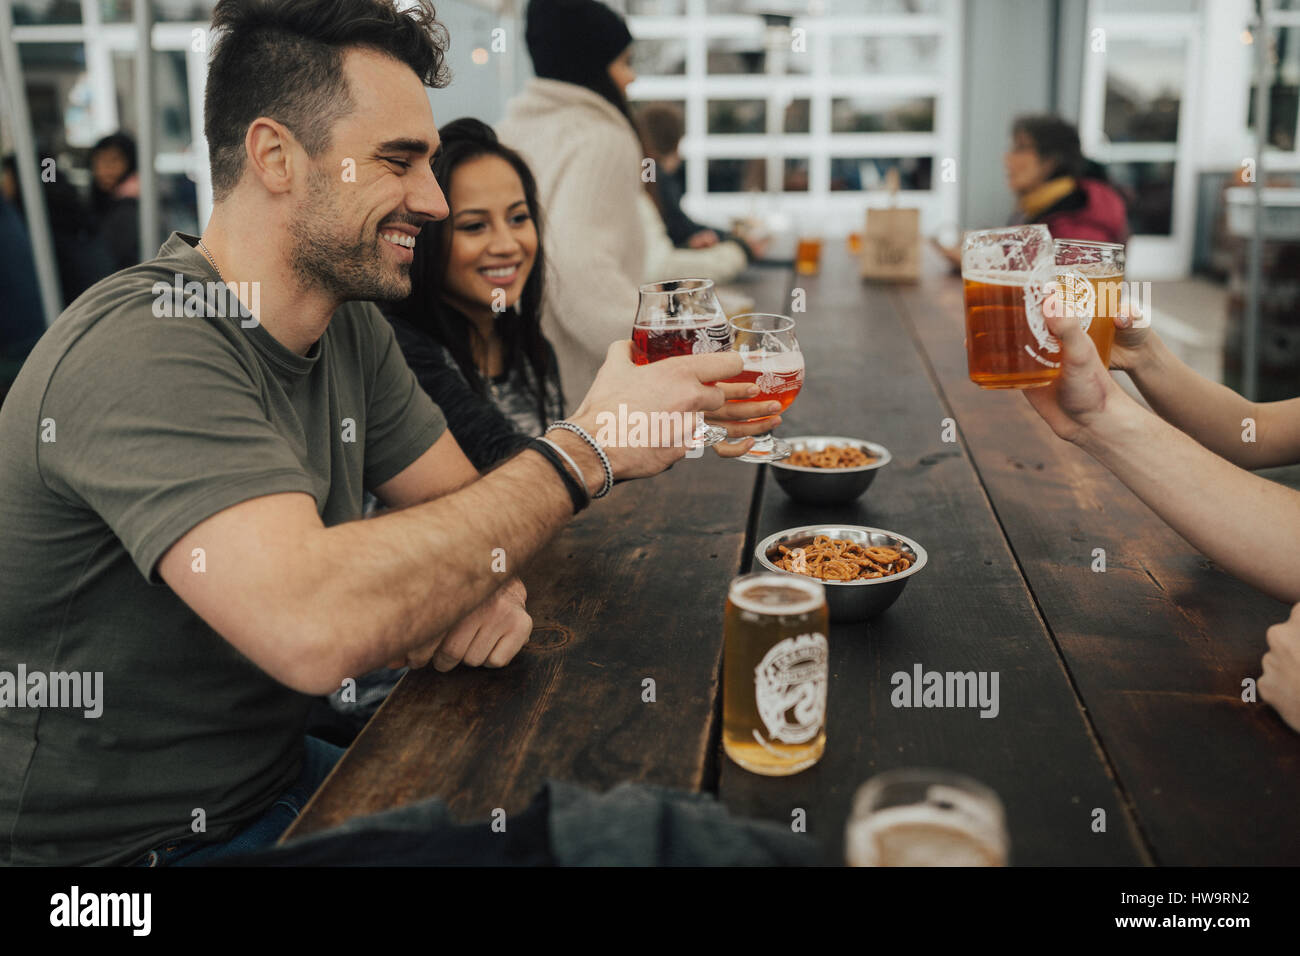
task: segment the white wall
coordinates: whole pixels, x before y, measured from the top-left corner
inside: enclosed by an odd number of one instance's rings
[[[966,3],[963,111],[960,215],[962,228],[987,228],[1005,224],[1013,210],[1013,201],[1003,174],[1002,157],[1009,142],[1012,119],[1023,113],[1042,113],[1053,109],[1055,34],[1055,3],[1039,0],[970,0]]]

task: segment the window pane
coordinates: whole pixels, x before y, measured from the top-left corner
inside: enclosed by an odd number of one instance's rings
[[[100,6],[100,16],[103,23],[110,23],[128,22],[132,21],[134,0],[99,0]]]
[[[1270,85],[1269,118],[1269,141],[1272,146],[1287,151],[1294,151],[1300,89],[1300,30],[1288,27],[1277,31],[1276,53],[1278,58],[1272,69],[1272,81]],[[1252,85],[1248,101],[1248,128],[1254,131],[1257,87]]]
[[[835,157],[831,159],[830,182],[830,191],[856,191],[885,188],[887,171],[891,168],[897,168],[900,176],[900,190],[927,190],[931,189],[932,157]]]
[[[1195,13],[1199,0],[1102,0],[1101,7],[1107,12],[1135,14],[1143,15],[1165,13]]]
[[[864,97],[836,98],[832,100],[831,129],[836,133],[904,132],[932,132],[934,128],[935,97]]]
[[[1124,198],[1127,206],[1130,230],[1133,234],[1152,235],[1171,235],[1173,192],[1175,164],[1171,162],[1110,163],[1106,168],[1113,184]]]
[[[69,148],[83,148],[91,146],[96,139],[92,113],[92,93],[85,65],[84,49],[80,43],[25,43],[19,45],[19,58],[38,152],[43,156],[52,156]]]
[[[216,0],[154,0],[154,14],[156,22],[210,22]],[[134,0],[99,0],[101,20],[106,23],[116,23],[131,22],[133,17]]]
[[[1104,130],[1111,142],[1176,142],[1186,53],[1184,41],[1178,39],[1163,41],[1153,38],[1149,40],[1112,40],[1108,45],[1106,56],[1106,96]]]
[[[716,75],[761,74],[766,71],[766,56],[764,42],[761,34],[750,37],[713,37],[708,39],[707,54],[707,73]]]
[[[845,16],[882,15],[934,14],[939,11],[940,0],[822,0],[823,13]]]
[[[766,73],[770,67],[776,73],[807,75],[811,69],[810,57],[806,50],[797,52],[791,49],[792,41],[789,33],[780,34],[780,56],[778,61],[770,63],[768,53],[768,41],[764,33],[754,33],[736,37],[716,36],[708,38],[706,72],[713,75],[757,75]],[[710,13],[717,12],[710,6]]]
[[[940,41],[936,35],[878,37],[832,36],[830,69],[833,75],[875,74],[884,75],[907,74],[934,74],[939,72],[941,64],[939,58]]]
[[[178,153],[187,150],[192,142],[185,55],[183,51],[155,51],[153,63],[154,75],[154,115],[156,143],[156,153]],[[134,53],[114,52],[113,61],[119,120],[122,128],[134,136],[138,130]]]
[[[160,22],[166,21],[171,22],[179,21],[186,22],[210,22],[216,0],[154,0],[155,17]]]
[[[158,179],[160,233],[164,238],[174,231],[178,231],[193,235],[198,235],[197,188],[192,179],[183,174],[159,174]]]
[[[14,25],[45,24],[81,24],[81,9],[80,0],[16,0],[11,7]]]
[[[785,133],[810,133],[810,100],[806,98],[792,100],[786,107],[783,126]]]
[[[807,192],[809,188],[809,158],[787,158],[784,162],[782,190],[786,192]]]
[[[707,131],[710,135],[721,134],[761,134],[767,132],[766,123],[766,115],[767,101],[762,99],[710,99],[707,105]]]
[[[680,15],[684,13],[685,0],[627,0],[626,11],[628,15]]]
[[[648,76],[683,75],[686,71],[686,41],[682,38],[654,38],[637,40],[632,47],[634,68],[638,74]]]
[[[717,193],[765,190],[765,161],[761,159],[708,159],[707,164],[707,172],[708,192]]]

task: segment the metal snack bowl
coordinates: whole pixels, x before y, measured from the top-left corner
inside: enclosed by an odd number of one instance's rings
[[[830,469],[791,465],[785,460],[772,462],[770,466],[777,483],[787,495],[799,502],[811,504],[846,504],[861,496],[875,479],[877,472],[892,460],[892,455],[885,446],[869,441],[840,436],[801,436],[783,439],[795,450],[820,451],[831,445],[855,447],[878,459],[874,462],[862,466]]]
[[[898,599],[910,578],[924,568],[928,561],[927,551],[914,541],[892,532],[863,526],[814,525],[784,530],[764,538],[755,548],[755,559],[762,569],[779,573],[794,574],[776,566],[768,554],[779,558],[778,544],[794,549],[809,544],[819,535],[855,541],[865,547],[878,546],[897,547],[914,560],[912,566],[900,573],[880,578],[843,582],[823,580],[827,597],[829,616],[832,623],[868,621],[885,611]]]

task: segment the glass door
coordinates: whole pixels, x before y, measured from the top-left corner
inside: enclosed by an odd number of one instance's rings
[[[1130,231],[1129,271],[1147,278],[1175,278],[1189,273],[1195,230],[1195,178],[1190,147],[1198,108],[1201,10],[1197,0],[1092,0],[1089,9],[1080,129],[1080,137],[1085,154],[1105,167],[1107,174],[1128,205]]]

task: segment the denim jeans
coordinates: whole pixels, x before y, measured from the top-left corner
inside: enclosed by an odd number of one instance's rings
[[[226,842],[214,843],[191,839],[169,841],[147,852],[132,865],[139,867],[201,865],[213,860],[272,846],[297,817],[345,751],[341,748],[308,735],[305,739],[306,749],[302,770],[297,781],[275,801],[265,813]]]

